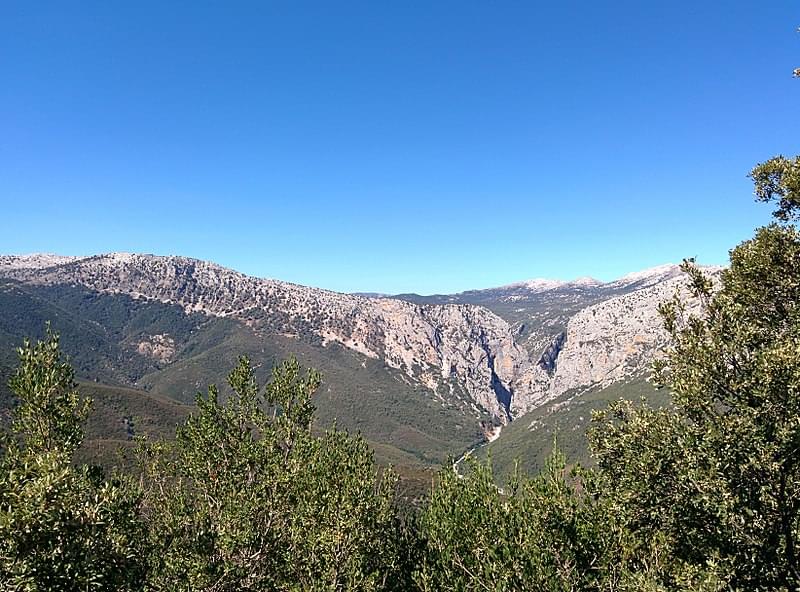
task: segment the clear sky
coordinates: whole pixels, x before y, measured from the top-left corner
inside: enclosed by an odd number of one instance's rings
[[[571,278],[590,275],[603,280],[690,255],[705,263],[725,263],[728,249],[769,219],[769,207],[754,203],[747,173],[754,164],[778,153],[800,153],[800,82],[790,75],[800,64],[800,4],[793,1],[527,1],[201,2],[25,2],[0,1],[0,253],[52,252],[77,255],[114,251],[178,254],[211,260],[250,274],[345,291],[448,292],[498,285],[534,277]]]

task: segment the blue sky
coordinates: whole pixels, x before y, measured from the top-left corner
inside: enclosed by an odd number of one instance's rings
[[[793,1],[551,2],[295,2],[0,2],[0,252],[83,254],[122,251],[185,255],[212,260],[250,274],[345,291],[446,292],[504,284],[533,277],[571,278],[590,274],[603,280],[690,255],[705,263],[724,263],[728,249],[769,219],[769,207],[753,203],[748,169],[776,153],[800,153],[800,82],[790,75],[800,63],[800,6]]]

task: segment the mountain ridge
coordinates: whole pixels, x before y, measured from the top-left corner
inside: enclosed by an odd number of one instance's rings
[[[249,276],[210,262],[186,257],[112,253],[83,257],[50,255],[0,256],[0,279],[52,294],[73,285],[91,294],[128,298],[131,302],[154,303],[173,308],[171,325],[180,324],[180,313],[197,316],[196,327],[202,326],[202,318],[219,319],[240,327],[244,341],[252,351],[291,351],[293,342],[318,360],[335,357],[334,346],[352,352],[353,362],[401,382],[400,388],[415,388],[454,418],[465,417],[481,425],[486,434],[573,388],[610,384],[642,369],[664,342],[656,305],[682,288],[685,281],[676,265],[670,264],[629,274],[611,282],[584,281],[539,283],[530,288],[525,283],[438,297],[400,295],[381,297],[347,294],[276,280]],[[160,327],[157,318],[146,329],[126,338],[117,357],[149,361],[153,384],[165,384],[158,376],[174,372],[180,362],[182,333],[172,334],[169,327]],[[80,305],[81,299],[71,296],[68,306]],[[177,377],[165,383],[175,386]],[[270,344],[281,342],[277,350]]]
[[[545,277],[537,277],[489,287],[472,289],[451,293],[420,294],[415,292],[394,293],[366,291],[344,292],[316,286],[312,289],[341,294],[358,296],[368,298],[396,298],[403,295],[416,296],[421,298],[444,297],[453,297],[473,293],[519,288],[527,288],[533,291],[544,291],[569,287],[578,287],[585,286],[596,287],[622,285],[675,275],[680,271],[680,264],[668,262],[625,274],[614,279],[605,281],[589,276],[582,276],[568,280]],[[40,252],[17,254],[0,254],[0,270],[14,267],[32,269],[41,269],[91,259],[101,258],[124,261],[140,257],[147,257],[157,259],[173,259],[204,264],[232,272],[251,279],[273,281],[302,287],[313,287],[304,284],[282,280],[269,276],[257,276],[243,273],[208,260],[182,255],[164,255],[123,251],[113,251],[92,255],[62,255],[54,253]],[[707,269],[721,269],[721,266],[702,266]]]

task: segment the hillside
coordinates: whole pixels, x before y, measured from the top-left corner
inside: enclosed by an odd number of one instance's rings
[[[681,288],[683,280],[675,265],[630,274],[614,282],[533,280],[499,288],[445,296],[412,296],[383,297],[343,294],[273,280],[250,277],[208,262],[184,258],[116,253],[82,258],[47,256],[0,256],[0,346],[8,351],[25,336],[40,337],[46,320],[52,321],[81,378],[108,385],[135,389],[188,403],[209,383],[221,383],[239,354],[249,354],[263,377],[275,363],[291,355],[322,372],[324,381],[316,400],[320,426],[333,425],[364,434],[384,461],[402,464],[438,464],[475,446],[504,425],[506,433],[530,412],[588,386],[605,387],[624,380],[645,368],[665,339],[656,310],[659,303]]]
[[[503,428],[497,439],[477,449],[474,454],[478,458],[484,459],[490,457],[496,474],[501,481],[506,480],[513,472],[515,464],[519,462],[520,469],[527,474],[535,474],[542,468],[547,457],[552,453],[554,441],[566,456],[568,462],[591,466],[593,462],[589,453],[586,432],[591,420],[592,412],[606,408],[609,402],[621,399],[637,401],[644,397],[652,406],[666,405],[670,399],[665,391],[658,391],[641,376],[635,376],[606,387],[596,387],[568,391],[555,399],[519,418],[509,425]]]
[[[82,448],[77,455],[79,459],[99,464],[106,467],[119,466],[128,466],[133,460],[130,453],[135,445],[134,438],[140,436],[146,436],[150,438],[175,438],[175,428],[185,420],[192,411],[193,406],[185,405],[156,394],[134,389],[89,383],[81,381],[78,388],[82,394],[91,398],[93,402],[92,408],[86,424],[86,433]]]

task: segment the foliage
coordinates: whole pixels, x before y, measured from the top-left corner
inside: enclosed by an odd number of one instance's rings
[[[315,372],[303,374],[294,359],[274,369],[271,382],[259,389],[253,368],[244,357],[228,378],[233,395],[223,404],[215,387],[197,399],[198,411],[178,430],[177,441],[143,445],[140,454],[145,474],[146,501],[151,545],[151,588],[157,590],[367,590],[388,589],[399,580],[400,552],[396,545],[398,530],[392,503],[395,478],[389,471],[378,477],[365,440],[333,429],[318,439],[310,433],[314,408],[309,399],[320,383]]]
[[[82,439],[82,428],[90,403],[77,394],[72,368],[61,357],[56,336],[49,334],[46,339],[34,345],[27,341],[19,351],[20,365],[9,383],[20,402],[15,411],[12,431],[3,436],[3,454],[0,463],[0,588],[11,590],[133,590],[138,588],[142,575],[140,542],[142,531],[137,515],[138,499],[136,493],[117,480],[105,481],[97,471],[87,466],[73,467],[72,458]]]
[[[774,224],[758,230],[754,238],[731,250],[731,267],[723,272],[718,288],[690,261],[684,262],[696,308],[678,295],[660,309],[673,343],[654,369],[657,380],[672,389],[674,408],[657,410],[620,402],[598,417],[600,422],[592,434],[593,448],[606,482],[608,497],[628,527],[644,538],[659,534],[666,537],[670,554],[689,565],[725,573],[726,584],[734,589],[794,589],[800,584],[797,539],[800,529],[800,275],[800,235],[794,227]],[[796,170],[780,157],[754,169],[757,193],[761,199],[781,198],[776,216],[783,221],[796,217]]]
[[[658,405],[668,403],[668,395],[663,391],[658,391],[641,376],[635,376],[627,381],[616,382],[605,387],[599,386],[593,388],[570,390],[525,414],[503,427],[500,437],[475,451],[476,456],[483,458],[491,456],[493,470],[496,478],[503,485],[515,471],[515,463],[526,474],[535,475],[543,469],[548,458],[552,454],[554,441],[557,437],[559,449],[565,455],[568,466],[578,463],[585,467],[593,467],[594,461],[590,454],[586,433],[593,411],[605,409],[613,401],[621,399],[636,400],[645,396],[649,404]]]
[[[20,404],[16,411],[13,426],[14,433],[24,435],[24,446],[27,452],[34,454],[47,451],[60,452],[67,456],[73,454],[81,442],[83,435],[83,425],[88,414],[91,402],[80,397],[74,379],[74,372],[69,363],[62,360],[57,337],[48,331],[48,338],[33,345],[28,341],[18,350],[19,362],[18,369],[9,382],[9,386],[20,399]]]
[[[778,220],[785,221],[798,220],[800,207],[800,156],[790,160],[780,155],[754,167],[750,174],[755,184],[755,193],[759,201],[768,202],[777,201],[777,208],[774,215]]]
[[[497,488],[490,462],[470,461],[470,472],[463,476],[452,470],[444,470],[419,521],[419,532],[424,546],[415,580],[421,590],[495,591],[532,590],[603,590],[644,589],[649,581],[646,567],[635,582],[632,578],[633,549],[625,544],[626,535],[598,497],[587,494],[575,472],[568,474],[563,454],[555,447],[541,474],[531,479],[524,479],[518,472],[504,491]],[[591,473],[582,473],[582,478],[593,479]]]
[[[57,336],[49,334],[47,340],[20,349],[20,366],[9,383],[19,400],[11,433],[4,435],[0,480],[0,588],[18,590],[407,590],[411,552],[415,547],[413,534],[402,528],[394,507],[395,475],[390,471],[377,472],[366,441],[334,429],[317,438],[311,431],[314,408],[310,398],[319,385],[319,375],[311,370],[303,375],[294,359],[275,369],[270,383],[259,389],[253,369],[244,357],[228,378],[233,395],[221,403],[217,388],[209,388],[207,397],[198,397],[198,411],[178,429],[175,441],[140,442],[141,483],[135,487],[129,479],[104,479],[98,468],[74,464],[90,402],[79,395],[71,366],[62,359]]]

